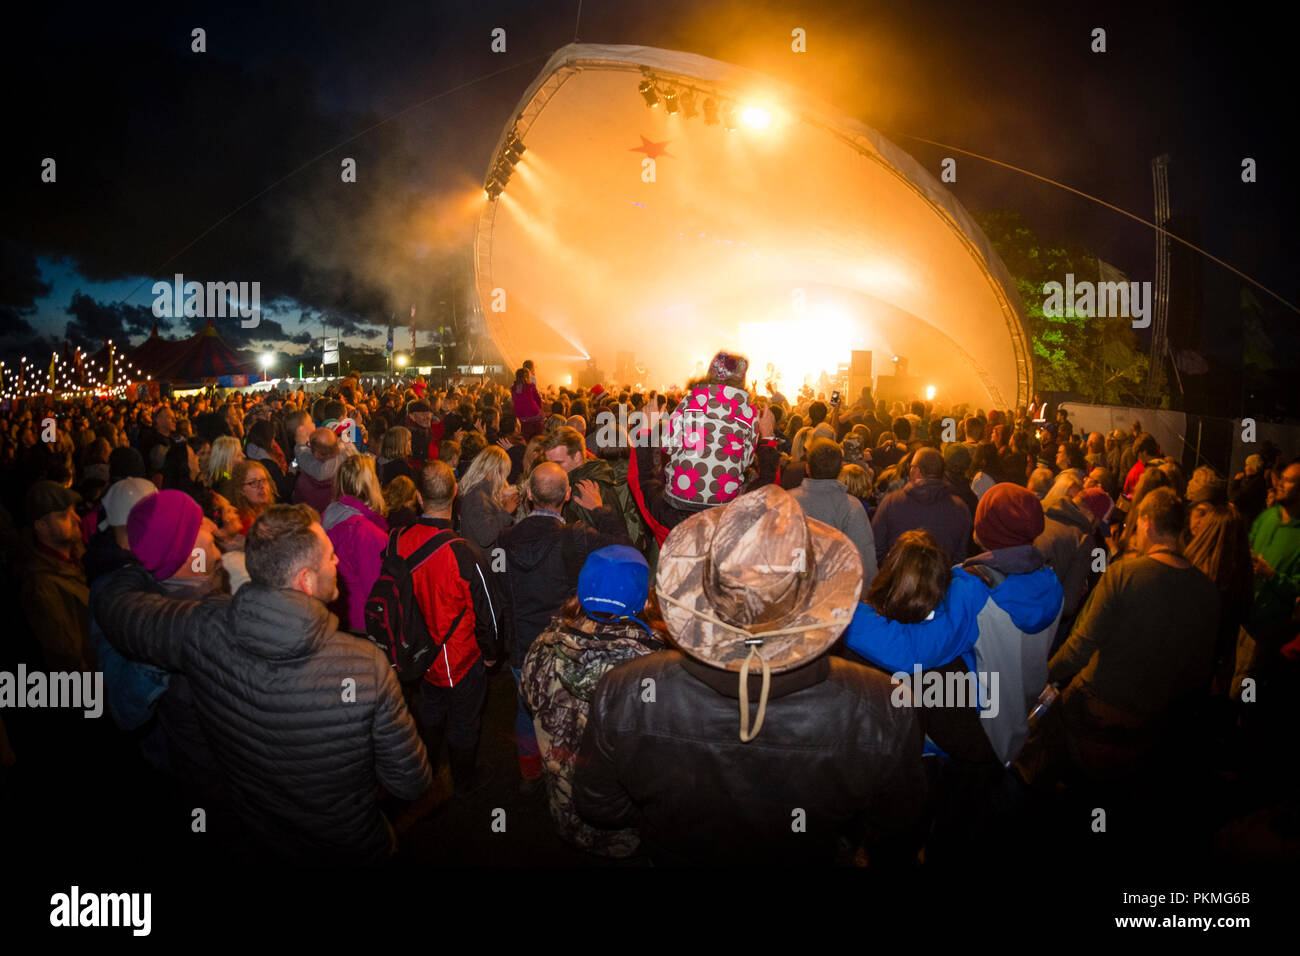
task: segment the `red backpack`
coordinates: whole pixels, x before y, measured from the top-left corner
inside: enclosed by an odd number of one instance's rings
[[[457,538],[453,530],[442,530],[405,559],[398,553],[398,539],[404,529],[392,529],[383,555],[380,573],[365,603],[364,614],[367,637],[384,651],[400,682],[410,682],[422,678],[436,658],[443,644],[459,624],[465,610],[454,621],[447,635],[436,641],[430,633],[423,613],[414,595],[413,576],[416,569]]]

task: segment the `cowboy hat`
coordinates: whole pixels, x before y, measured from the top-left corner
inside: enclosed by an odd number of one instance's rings
[[[728,505],[700,512],[675,527],[664,542],[659,559],[656,590],[673,643],[683,652],[709,666],[741,673],[742,739],[748,739],[747,680],[750,666],[756,662],[764,671],[764,691],[754,735],[760,728],[770,674],[791,670],[820,656],[837,640],[851,620],[861,592],[863,573],[859,551],[841,531],[806,516],[788,491],[769,484],[734,500]]]

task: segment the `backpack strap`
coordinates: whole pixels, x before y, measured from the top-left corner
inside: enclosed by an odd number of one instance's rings
[[[463,540],[451,529],[444,529],[422,545],[407,559],[408,565],[412,574],[424,563],[444,547],[458,540]],[[440,641],[436,641],[435,645],[438,649],[440,657],[444,648],[462,621],[469,609],[469,605],[465,605],[452,622],[447,632]]]
[[[456,539],[455,532],[450,529],[444,529],[424,543],[409,556],[404,559],[412,573],[428,560],[445,545]],[[400,558],[397,548],[397,541],[404,529],[393,529],[390,533],[389,554]]]

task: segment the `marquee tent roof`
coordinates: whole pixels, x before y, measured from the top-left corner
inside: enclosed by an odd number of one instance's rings
[[[174,358],[177,350],[184,342],[166,339],[159,335],[158,328],[155,323],[148,338],[129,352],[127,357],[131,364],[145,373],[158,378],[158,371]]]
[[[241,352],[231,348],[224,343],[210,319],[205,327],[189,339],[172,344],[175,348],[152,375],[161,381],[192,382],[228,376],[257,374],[257,364]]]
[[[1028,401],[1033,386],[1030,354],[1014,284],[987,239],[955,197],[912,157],[863,124],[754,72],[695,55],[646,47],[572,44],[556,52],[524,94],[492,154],[495,167],[515,134],[526,147],[497,201],[486,200],[476,235],[476,278],[489,330],[510,367],[535,358],[545,380],[583,372],[590,357],[603,370],[641,365],[649,370],[648,386],[686,381],[717,348],[741,349],[750,356],[751,379],[775,375],[786,394],[822,369],[832,372],[856,350],[873,350],[875,371],[889,370],[891,356],[907,356],[912,373],[936,385],[939,399],[1006,406]],[[639,87],[648,81],[658,105],[651,109]]]

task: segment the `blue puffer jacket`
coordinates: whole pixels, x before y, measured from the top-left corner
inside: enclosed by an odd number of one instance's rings
[[[975,645],[976,672],[998,675],[996,707],[989,710],[992,716],[982,724],[994,752],[1005,766],[1014,761],[1028,735],[1027,716],[1047,682],[1048,653],[1058,625],[1065,595],[1054,570],[1031,543],[981,554],[964,562],[964,569],[981,577],[989,586],[989,600],[978,616],[979,638]]]
[[[851,650],[890,673],[904,672],[910,675],[917,664],[924,670],[940,667],[960,656],[973,671],[975,662],[973,649],[978,637],[977,616],[988,600],[989,591],[980,579],[958,568],[954,570],[947,594],[928,619],[919,623],[905,624],[882,616],[867,604],[860,603],[846,633],[846,643]]]
[[[125,731],[139,731],[138,745],[147,762],[156,769],[165,770],[169,764],[166,736],[159,722],[154,719],[158,703],[168,689],[170,676],[165,670],[144,662],[130,660],[120,654],[106,638],[95,617],[90,615],[90,636],[96,652],[99,669],[103,672],[109,713],[116,725]],[[111,531],[95,536],[84,560],[91,581],[89,591],[92,602],[112,572],[128,564],[138,563],[131,552],[115,545]]]
[[[947,594],[927,621],[906,624],[884,618],[866,604],[860,604],[846,633],[847,647],[888,672],[911,674],[916,666],[929,671],[960,657],[969,671],[981,676],[979,708],[990,718],[981,723],[996,754],[1004,765],[1015,759],[1027,734],[1026,716],[1046,683],[1047,652],[1053,639],[1063,603],[1063,590],[1055,573],[1031,544],[980,554],[954,569]],[[990,701],[984,675],[997,673],[996,702]],[[926,752],[942,753],[927,739]]]

